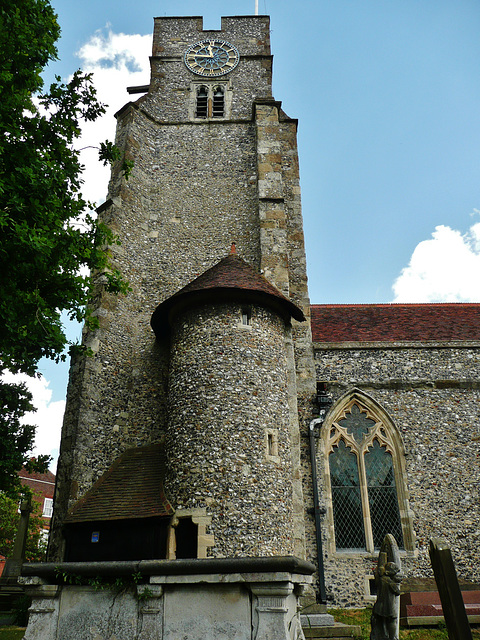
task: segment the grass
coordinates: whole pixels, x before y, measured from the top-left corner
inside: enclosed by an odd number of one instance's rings
[[[364,640],[369,640],[370,634],[370,621],[371,609],[332,609],[328,611],[334,616],[336,621],[341,623],[360,626],[362,634],[360,637]],[[433,627],[422,627],[409,629],[401,627],[399,636],[400,640],[448,640],[448,633],[444,624]],[[480,628],[472,628],[472,635],[474,640],[480,640]]]
[[[0,627],[0,640],[21,640],[24,636],[25,632],[25,628],[7,626],[5,627]]]
[[[360,626],[362,635],[360,636],[362,640],[369,640],[370,634],[370,621],[371,609],[330,609],[329,611],[334,617],[336,621],[346,624]],[[448,640],[448,633],[444,625],[437,625],[437,627],[423,627],[411,629],[400,629],[399,640]],[[0,627],[0,640],[21,640],[24,636],[25,628],[17,627]],[[480,640],[480,628],[472,628],[472,632],[473,640]]]

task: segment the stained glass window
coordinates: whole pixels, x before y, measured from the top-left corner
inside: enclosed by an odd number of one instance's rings
[[[337,548],[352,549],[352,548],[365,549],[366,545],[363,523],[362,502],[360,491],[357,458],[356,454],[350,451],[342,439],[334,449],[329,458],[336,541]]]
[[[349,412],[344,419],[341,420],[337,423],[346,429],[353,436],[357,443],[361,443],[364,434],[366,434],[371,428],[375,426],[375,421],[371,419],[367,418],[366,414],[361,412],[359,407],[355,404],[354,404]]]
[[[395,483],[393,463],[391,454],[375,440],[372,447],[365,455],[365,466],[373,540],[375,549],[380,548],[386,533],[392,533],[401,549],[403,546],[403,538],[399,510],[397,492]]]
[[[393,534],[400,548],[404,548],[404,540],[395,477],[394,462],[391,451],[394,450],[394,443],[386,427],[386,422],[375,418],[361,403],[356,401],[349,404],[331,424],[326,432],[329,445],[329,468],[335,542],[336,550],[367,550],[371,552],[380,548],[386,533]]]

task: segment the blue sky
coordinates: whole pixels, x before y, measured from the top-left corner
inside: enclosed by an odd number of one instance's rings
[[[259,12],[271,15],[272,49],[274,56],[274,93],[290,116],[299,118],[299,144],[311,301],[317,303],[354,302],[386,302],[394,300],[392,286],[420,242],[430,239],[439,224],[465,234],[478,218],[472,217],[473,210],[480,207],[480,37],[480,2],[467,0],[319,0],[311,1],[259,0]],[[254,13],[254,0],[200,3],[141,0],[121,6],[119,2],[54,0],[62,30],[57,71],[66,76],[82,63],[75,54],[96,31],[109,27],[114,34],[151,34],[154,15],[204,15],[204,28],[220,28],[220,16]]]
[[[476,0],[299,0],[295,3],[284,0],[259,0],[259,12],[271,16],[271,37],[274,60],[274,95],[289,116],[299,119],[299,147],[303,209],[311,303],[375,303],[397,301],[480,301],[480,214],[475,212],[480,206],[480,3]],[[145,65],[132,82],[127,72],[143,67],[137,60],[148,58],[154,16],[204,15],[204,28],[219,28],[221,15],[253,14],[254,0],[196,2],[139,0],[124,4],[107,0],[53,0],[62,30],[58,62],[50,67],[47,78],[56,73],[66,77],[82,65],[95,72],[104,99],[116,110],[129,99],[124,86],[149,83]],[[43,368],[56,400],[62,397],[66,377],[64,369]],[[113,118],[99,132],[100,139],[113,135]],[[137,58],[128,60],[125,48],[135,49]],[[106,196],[107,174],[101,187],[99,199]],[[87,182],[99,179],[93,167]]]

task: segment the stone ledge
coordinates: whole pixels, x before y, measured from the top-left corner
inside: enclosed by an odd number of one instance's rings
[[[334,618],[331,614],[323,613],[313,613],[311,614],[305,613],[301,615],[301,621],[302,627],[309,628],[314,627],[327,626],[331,626],[335,624]]]
[[[346,640],[352,638],[361,638],[361,627],[357,625],[347,625],[340,623],[335,623],[331,626],[315,627],[313,626],[309,627],[302,624],[303,632],[306,638],[334,638],[337,640]]]
[[[410,379],[406,380],[396,379],[388,379],[376,381],[355,381],[355,387],[362,389],[383,390],[409,390],[418,389],[441,390],[448,389],[471,390],[480,390],[480,380],[476,379]],[[327,381],[329,388],[347,389],[352,387],[352,383],[335,380]]]
[[[22,566],[22,576],[38,576],[42,578],[56,579],[57,574],[65,572],[83,576],[112,576],[129,575],[139,572],[146,576],[202,575],[207,574],[247,574],[272,573],[278,574],[291,573],[306,576],[312,575],[315,570],[314,564],[292,556],[278,556],[280,557],[240,558],[220,558],[165,560],[119,561],[101,562],[71,562],[49,563],[27,563]]]
[[[376,341],[370,342],[366,341],[348,342],[313,342],[314,350],[345,350],[368,349],[376,350],[393,349],[417,349],[421,350],[429,348],[434,349],[467,348],[478,348],[480,345],[480,341],[476,340],[457,340],[453,341],[393,341],[389,342],[385,341]]]

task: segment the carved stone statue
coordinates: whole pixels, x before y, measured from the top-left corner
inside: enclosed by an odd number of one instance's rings
[[[403,576],[401,572],[401,563],[397,544],[393,535],[387,534],[381,548],[375,573],[375,580],[377,588],[377,599],[372,611],[370,640],[398,640],[399,618],[399,607],[400,585]]]

